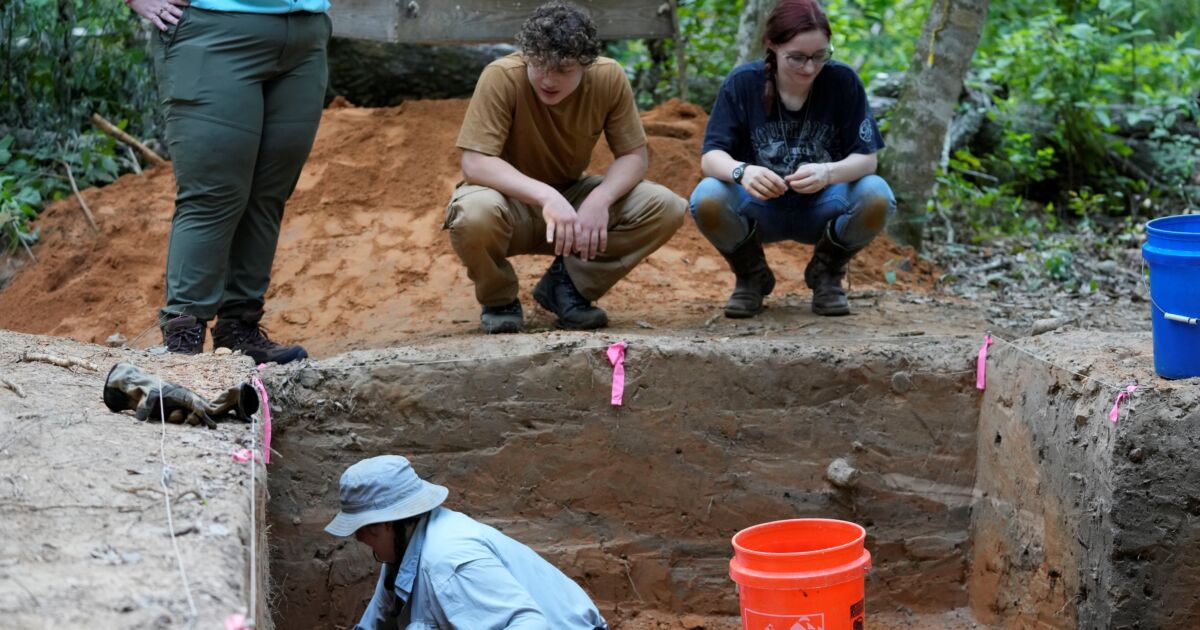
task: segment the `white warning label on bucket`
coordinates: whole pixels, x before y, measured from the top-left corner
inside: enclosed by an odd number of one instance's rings
[[[763,613],[749,609],[744,609],[744,630],[825,630],[824,613],[817,613],[802,615],[784,615]]]

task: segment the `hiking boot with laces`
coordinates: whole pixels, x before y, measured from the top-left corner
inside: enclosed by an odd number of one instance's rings
[[[244,311],[240,315],[228,316],[220,316],[213,330],[213,347],[225,347],[252,357],[257,364],[270,363],[284,364],[308,357],[307,352],[300,345],[281,345],[270,340],[260,323],[264,312],[260,309]]]
[[[552,312],[557,316],[556,325],[560,328],[576,330],[587,330],[605,327],[609,322],[605,311],[592,305],[576,288],[568,274],[562,257],[558,255],[534,288],[533,296],[542,307]]]
[[[168,314],[166,320],[159,326],[162,332],[164,345],[169,352],[178,354],[195,355],[202,352],[207,328],[207,323],[190,315],[180,314]]]
[[[840,316],[849,314],[850,310],[847,297],[842,285],[842,281],[846,274],[849,261],[861,249],[849,249],[838,243],[833,234],[833,222],[831,221],[816,244],[813,255],[805,270],[805,281],[808,287],[813,290],[812,310],[815,314],[825,316]]]
[[[519,299],[508,304],[494,307],[483,306],[481,316],[481,328],[483,332],[491,334],[506,333],[518,333],[523,331],[523,309]]]

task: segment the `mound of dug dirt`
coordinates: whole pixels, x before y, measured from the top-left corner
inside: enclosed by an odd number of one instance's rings
[[[268,299],[268,325],[275,337],[303,342],[315,355],[327,355],[347,350],[394,345],[412,337],[477,331],[478,311],[471,284],[441,228],[445,205],[460,176],[455,140],[468,101],[412,101],[387,109],[343,107],[326,110],[316,143],[285,216]],[[130,175],[105,188],[83,191],[102,231],[94,235],[73,198],[51,205],[37,222],[44,238],[35,250],[40,262],[24,269],[0,295],[0,328],[98,342],[118,331],[142,348],[158,342],[158,331],[150,329],[163,298],[163,269],[173,207],[174,183],[170,168],[162,167],[140,176]],[[601,301],[617,329],[645,326],[688,328],[718,315],[733,281],[725,263],[688,220],[678,234]],[[698,159],[706,118],[701,108],[673,101],[644,114],[651,160],[649,177],[686,197],[700,178]],[[882,238],[852,262],[850,279],[853,289],[923,289],[933,285],[936,269]],[[768,256],[779,280],[774,300],[793,294],[808,300],[801,273],[812,250],[802,245],[788,244],[768,247]],[[513,262],[521,278],[523,303],[534,306],[528,292],[549,261],[541,257],[519,257]],[[603,141],[594,155],[591,171],[602,172],[613,159]],[[530,322],[534,328],[552,326],[550,315],[535,311]]]

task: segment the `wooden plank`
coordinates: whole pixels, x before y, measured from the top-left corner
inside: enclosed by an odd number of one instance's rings
[[[393,42],[398,40],[398,23],[399,17],[398,0],[332,0],[330,14],[334,27],[333,32],[335,36]]]
[[[331,12],[335,36],[410,43],[471,43],[512,42],[521,24],[540,3],[536,0],[333,0]],[[607,40],[672,37],[674,33],[669,1],[663,0],[576,0],[577,4],[589,10],[595,21],[601,38]]]

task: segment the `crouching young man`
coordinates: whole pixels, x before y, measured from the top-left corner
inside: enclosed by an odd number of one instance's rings
[[[403,456],[380,456],[363,460],[349,467],[341,477],[339,488],[341,509],[325,530],[336,536],[351,536],[370,547],[383,566],[373,598],[354,630],[408,629],[413,630],[455,629],[464,630],[534,629],[541,630],[607,630],[608,626],[583,589],[525,545],[469,517],[440,506],[449,490],[421,479]]]
[[[608,325],[607,313],[593,304],[643,259],[665,243],[681,225],[688,204],[664,186],[642,181],[647,165],[646,139],[628,80],[618,62],[598,56],[601,47],[593,21],[580,7],[553,1],[536,9],[517,35],[521,51],[490,63],[480,76],[457,141],[465,181],[453,194],[444,223],[456,252],[465,265],[482,307],[481,327],[487,333],[510,333],[523,331],[523,309],[518,297],[518,279],[507,257],[524,254],[554,255],[554,261],[532,291],[537,303],[555,314],[557,327],[571,329],[594,329]],[[604,176],[582,176],[602,131],[616,159]]]

